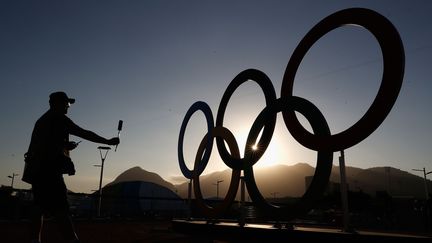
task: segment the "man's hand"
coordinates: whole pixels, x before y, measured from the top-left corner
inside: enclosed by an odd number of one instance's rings
[[[115,138],[108,139],[106,144],[108,145],[115,146],[113,145],[118,145],[120,143],[120,139],[117,137],[113,137]]]
[[[80,142],[69,141],[71,142],[67,142],[65,146],[65,149],[70,151],[71,150],[75,149],[78,145],[79,143]]]

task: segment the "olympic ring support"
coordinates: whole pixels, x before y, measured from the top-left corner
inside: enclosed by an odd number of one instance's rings
[[[295,49],[287,65],[282,82],[281,97],[277,98],[271,81],[263,72],[253,69],[246,70],[238,74],[227,87],[219,106],[215,127],[211,109],[205,102],[199,101],[195,103],[189,108],[181,125],[178,148],[178,158],[181,171],[186,178],[193,180],[194,190],[198,205],[205,216],[215,218],[222,215],[233,202],[238,188],[241,170],[243,170],[247,188],[253,202],[258,208],[274,219],[289,220],[305,214],[314,207],[315,202],[322,194],[328,182],[332,166],[333,152],[342,151],[357,144],[366,138],[378,128],[390,112],[398,96],[402,85],[405,61],[404,48],[398,32],[389,20],[375,11],[362,8],[351,8],[336,12],[323,19],[308,32]],[[314,104],[302,98],[293,95],[293,85],[297,70],[303,58],[314,43],[329,32],[342,26],[354,24],[364,28],[374,35],[380,46],[383,56],[383,74],[380,88],[371,106],[362,118],[349,128],[337,134],[331,134],[327,123],[323,115]],[[273,135],[277,112],[281,112],[287,129],[294,139],[304,146],[317,152],[317,164],[312,182],[302,197],[295,203],[284,206],[278,206],[268,203],[260,192],[254,178],[253,168],[267,148]],[[234,136],[223,124],[225,110],[231,96],[240,85],[249,80],[255,81],[262,88],[265,98],[266,106],[253,123],[249,133],[243,158],[241,158]],[[212,207],[206,204],[201,193],[199,178],[208,163],[212,149],[214,137],[216,139],[217,149],[224,163],[233,170],[229,190],[223,201],[219,205]],[[206,118],[208,131],[204,136],[198,150],[193,170],[188,169],[183,157],[183,139],[187,124],[192,115],[199,110],[203,112]],[[295,115],[296,111],[304,115],[311,125],[313,133],[308,132],[300,123]],[[263,134],[257,144],[261,151],[255,152],[246,148],[255,143],[261,130]],[[231,153],[225,148],[225,141],[229,147]]]

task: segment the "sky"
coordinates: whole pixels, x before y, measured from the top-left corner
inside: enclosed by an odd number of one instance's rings
[[[420,175],[411,169],[432,170],[431,130],[432,118],[430,107],[432,103],[431,61],[432,53],[432,1],[274,1],[189,1],[56,1],[0,0],[0,135],[0,185],[10,185],[12,172],[18,174],[13,187],[26,188],[31,187],[20,180],[24,166],[23,155],[27,150],[35,121],[48,109],[48,97],[51,92],[64,91],[76,100],[67,114],[78,125],[108,138],[116,136],[118,119],[124,121],[120,144],[116,152],[109,151],[105,163],[103,184],[108,183],[125,170],[135,166],[157,173],[170,182],[177,183],[183,179],[178,163],[177,150],[180,127],[187,110],[195,101],[204,101],[209,105],[215,118],[223,94],[231,80],[244,69],[254,68],[263,72],[271,79],[279,98],[284,71],[293,51],[306,33],[323,18],[339,10],[354,7],[370,8],[387,17],[399,31],[405,50],[405,77],[399,96],[391,112],[377,130],[363,141],[345,151],[346,165],[362,168],[389,166]],[[315,43],[304,58],[296,75],[293,94],[308,99],[316,105],[324,115],[333,134],[344,131],[362,117],[375,97],[381,82],[382,68],[381,50],[374,37],[367,31],[357,26],[344,26],[330,32]],[[246,82],[237,89],[230,100],[225,116],[224,125],[233,132],[243,152],[246,137],[255,118],[265,106],[264,96],[255,82]],[[299,145],[288,132],[279,113],[276,129],[269,147],[264,156],[255,166],[304,163],[316,165],[316,153]],[[84,140],[71,155],[77,170],[76,176],[64,176],[69,189],[78,192],[90,192],[97,188],[100,170],[95,165],[102,163],[97,144]],[[192,168],[198,146],[206,131],[206,123],[203,113],[197,112],[192,117],[186,130],[184,145],[186,164]],[[214,146],[210,161],[204,173],[227,169]],[[71,136],[75,142],[83,139]],[[339,154],[335,152],[334,165]]]

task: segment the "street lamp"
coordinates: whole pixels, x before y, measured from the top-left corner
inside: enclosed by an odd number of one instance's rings
[[[216,184],[212,184],[215,185],[216,185],[217,189],[217,197],[216,197],[218,200],[219,196],[219,185],[222,181],[223,183],[223,180],[217,180]]]
[[[103,176],[104,162],[107,156],[108,152],[111,148],[109,147],[99,146],[98,148],[100,152],[101,160],[101,165],[93,165],[101,168],[101,172],[100,175],[98,199],[97,216],[100,217],[101,215],[101,210],[102,192],[102,184]],[[102,153],[102,151],[105,151],[105,154]]]
[[[430,199],[429,198],[429,195],[427,183],[427,175],[432,173],[432,171],[426,172],[426,170],[423,166],[423,169],[411,169],[414,171],[419,171],[423,172],[424,176],[424,180],[425,190],[426,200]]]
[[[11,189],[13,189],[14,180],[15,176],[16,176],[20,175],[18,174],[13,173],[11,177],[9,174],[8,178],[11,178]]]

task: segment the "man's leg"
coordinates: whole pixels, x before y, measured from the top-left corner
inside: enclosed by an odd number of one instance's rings
[[[39,184],[40,183],[34,183],[33,185],[32,183],[33,203],[33,209],[31,213],[30,220],[30,232],[31,242],[41,242],[44,216],[43,218],[43,208],[42,210],[43,204],[43,193]]]
[[[79,242],[72,219],[70,215],[70,208],[67,196],[67,189],[63,179],[62,177],[56,184],[56,186],[52,187],[52,194],[56,195],[52,198],[53,208],[55,211],[54,215],[58,224],[59,229],[64,239],[73,242]]]
[[[42,233],[43,223],[43,215],[39,213],[37,213],[37,215],[32,216],[30,224],[30,233],[32,242],[41,242]]]
[[[62,212],[56,215],[56,220],[58,224],[59,229],[64,239],[69,241],[74,242],[74,241],[78,242],[78,239],[73,222],[69,214],[65,212]]]

